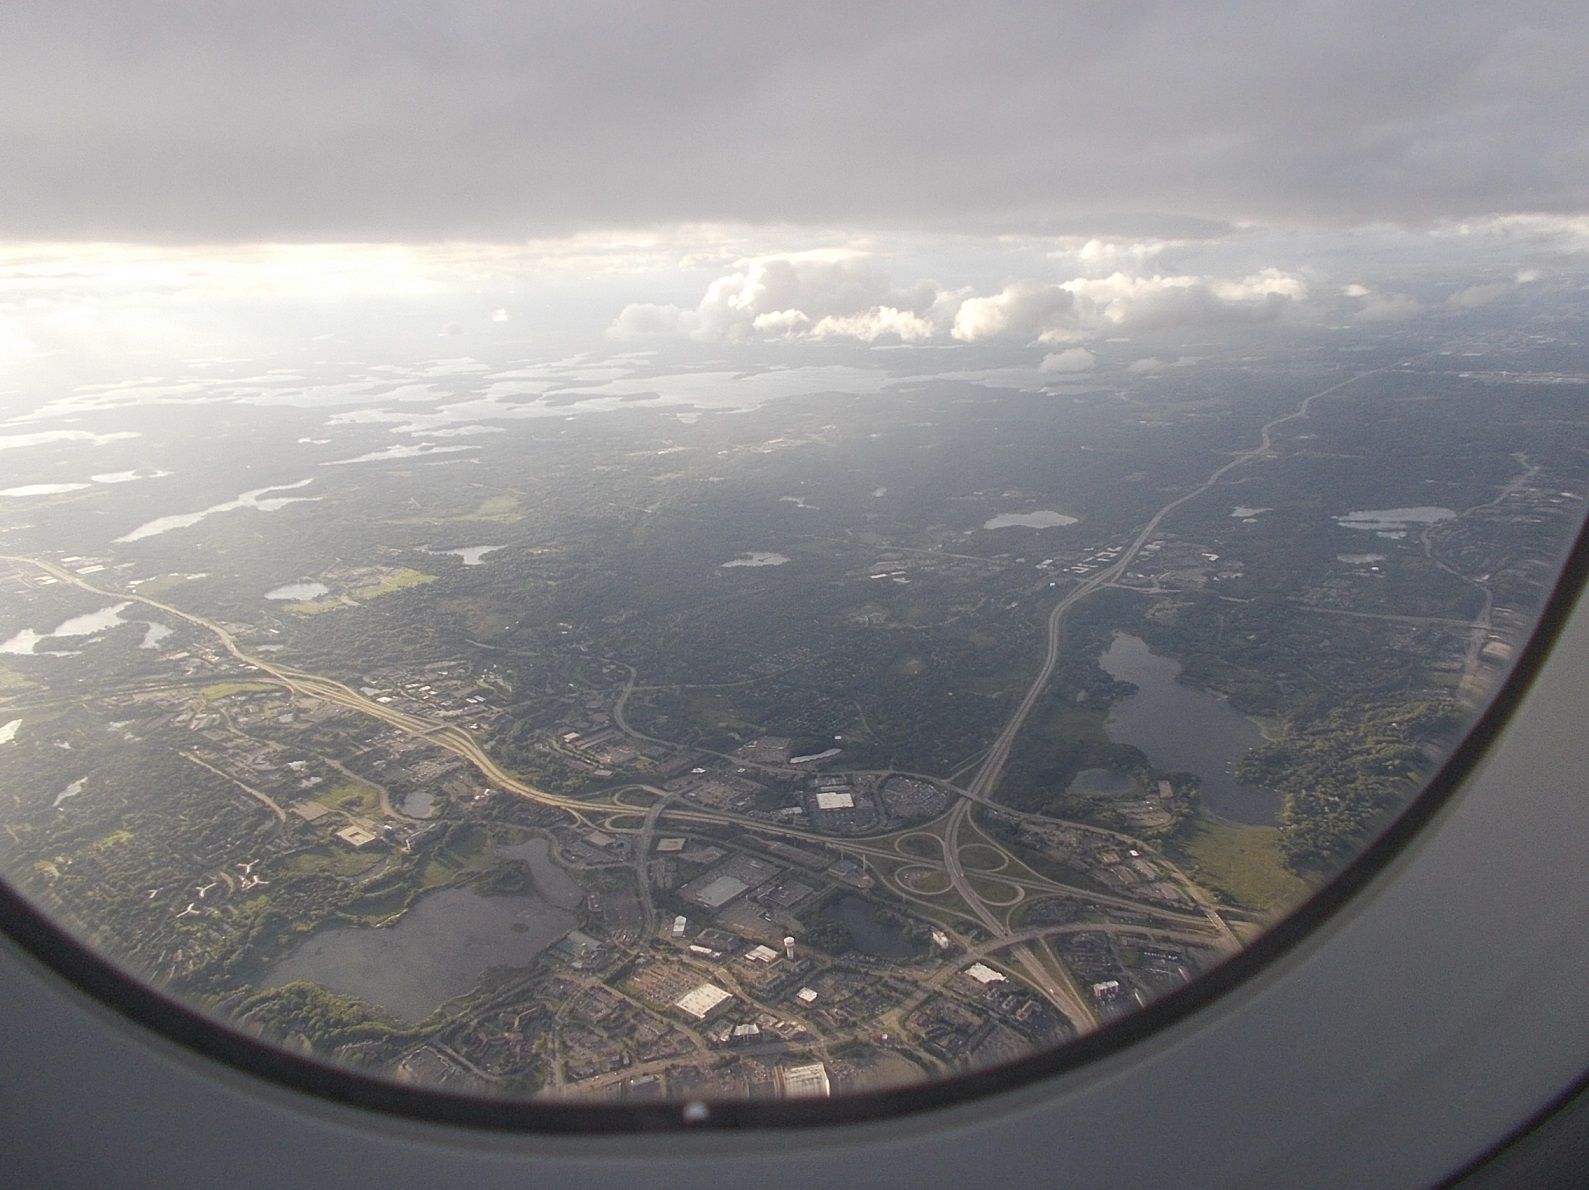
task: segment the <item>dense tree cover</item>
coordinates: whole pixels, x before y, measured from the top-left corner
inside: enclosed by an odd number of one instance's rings
[[[853,937],[850,930],[841,923],[826,919],[818,918],[807,927],[806,941],[827,953],[837,955],[848,952],[853,946]]]
[[[238,1008],[238,1020],[259,1028],[267,1036],[278,1041],[289,1040],[294,1034],[302,1034],[315,1049],[323,1052],[351,1042],[386,1039],[399,1029],[390,1017],[355,998],[331,992],[313,983],[300,981],[259,992],[245,999]]]
[[[1380,814],[1406,797],[1427,765],[1429,743],[1449,734],[1460,721],[1457,707],[1447,701],[1424,701],[1340,710],[1251,751],[1237,766],[1241,780],[1274,788],[1284,794],[1280,841],[1283,858],[1293,870],[1304,871],[1333,867],[1357,849]]]

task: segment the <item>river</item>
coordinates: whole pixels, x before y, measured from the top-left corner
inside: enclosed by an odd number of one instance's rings
[[[465,887],[444,889],[422,895],[395,925],[387,927],[348,926],[319,931],[270,967],[260,987],[275,987],[303,979],[384,1007],[403,1020],[418,1021],[447,1001],[466,992],[493,966],[526,966],[577,924],[575,911],[584,893],[578,884],[551,859],[549,842],[540,838],[496,850],[497,856],[523,860],[529,866],[535,887],[531,893],[485,896]]]
[[[1138,692],[1113,704],[1106,726],[1112,740],[1139,748],[1157,769],[1190,771],[1199,775],[1202,802],[1213,814],[1240,823],[1270,825],[1277,821],[1281,798],[1275,791],[1243,784],[1234,775],[1235,764],[1246,752],[1264,741],[1258,724],[1218,696],[1178,681],[1182,666],[1173,660],[1153,654],[1141,638],[1122,633],[1116,635],[1099,663],[1115,679],[1134,683]]]

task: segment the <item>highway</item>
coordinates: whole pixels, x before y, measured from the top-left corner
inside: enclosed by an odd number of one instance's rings
[[[1294,411],[1275,417],[1261,427],[1258,444],[1233,456],[1199,485],[1161,507],[1134,536],[1117,559],[1068,590],[1047,616],[1045,660],[1028,689],[965,788],[967,799],[988,804],[1022,728],[1047,689],[1061,654],[1063,619],[1072,607],[1098,590],[1119,581],[1169,514],[1214,488],[1230,472],[1272,452],[1274,432],[1282,425],[1308,416],[1314,402],[1365,379],[1408,363],[1410,359],[1355,374],[1305,397]],[[982,904],[958,860],[958,833],[970,811],[970,801],[962,801],[951,813],[945,836],[946,865],[957,892],[995,934],[1009,933]],[[1230,945],[1238,944],[1234,934],[1203,891],[1189,881],[1184,885],[1189,888]],[[1055,1002],[1061,1006],[1082,998],[1073,985]],[[1089,1005],[1083,1019],[1094,1019]]]
[[[295,694],[343,706],[385,723],[408,734],[423,737],[469,761],[489,781],[513,793],[567,810],[583,820],[594,804],[536,789],[504,770],[462,727],[430,721],[378,702],[333,679],[304,672],[246,652],[227,629],[213,621],[148,596],[104,589],[57,565],[44,560],[0,554],[1,561],[33,566],[87,591],[113,600],[138,602],[210,632],[236,661],[268,676]]]
[[[1057,974],[1037,959],[1026,941],[1012,942],[1009,928],[984,904],[967,875],[959,856],[959,833],[975,804],[998,805],[991,799],[1018,736],[1047,689],[1061,656],[1064,617],[1072,607],[1097,591],[1120,580],[1169,514],[1215,487],[1231,471],[1272,452],[1275,429],[1308,415],[1313,402],[1410,361],[1363,371],[1307,396],[1294,411],[1272,419],[1261,427],[1259,444],[1235,455],[1194,488],[1161,507],[1135,535],[1116,560],[1066,591],[1047,616],[1044,658],[1036,676],[965,787],[949,786],[963,796],[950,812],[944,836],[945,866],[953,887],[970,911],[1002,946],[1011,946],[1010,958],[1044,994],[1080,1028],[1097,1022],[1092,1007],[1061,965]],[[0,555],[0,560],[39,568],[59,580],[116,601],[135,601],[210,632],[237,661],[275,680],[293,693],[346,707],[412,735],[421,736],[467,760],[490,782],[510,792],[569,812],[581,821],[601,804],[553,794],[528,785],[499,766],[462,727],[433,722],[378,702],[333,679],[304,672],[246,652],[227,629],[213,621],[151,597],[130,592],[106,590],[51,562],[22,556]],[[1191,894],[1229,946],[1238,945],[1237,938],[1204,891],[1176,870],[1177,882]],[[647,739],[628,725],[624,713],[638,676],[632,666],[612,716],[620,730]],[[766,823],[714,811],[712,821],[738,821],[752,829],[835,842],[813,833],[769,828]],[[646,812],[640,838],[647,844],[668,801],[663,790],[642,786],[660,797]],[[655,911],[645,871],[646,853],[635,855],[647,924],[655,931]]]

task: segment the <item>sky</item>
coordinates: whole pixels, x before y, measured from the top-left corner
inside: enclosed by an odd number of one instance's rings
[[[83,0],[9,0],[0,22],[0,368],[74,351],[133,352],[246,338],[279,316],[297,332],[402,306],[446,334],[597,334],[614,341],[959,344],[1006,339],[1066,370],[1099,335],[1299,317],[1375,324],[1484,305],[1581,272],[1589,244],[1589,7],[1579,3],[1068,3],[442,3],[88,3]]]

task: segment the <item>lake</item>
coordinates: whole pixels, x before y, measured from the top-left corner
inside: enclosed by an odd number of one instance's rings
[[[1023,527],[1041,529],[1066,526],[1077,523],[1077,518],[1049,510],[1040,510],[1026,513],[1003,513],[995,515],[984,523],[983,528],[987,530],[994,530],[1012,527]]]
[[[68,619],[49,633],[41,634],[31,629],[24,629],[0,644],[0,654],[23,655],[35,655],[35,646],[47,639],[56,638],[92,637],[124,623],[119,614],[130,605],[124,602],[97,611]]]
[[[474,546],[440,550],[427,550],[426,552],[435,556],[452,556],[460,558],[464,566],[475,566],[480,565],[485,556],[505,547],[498,545]]]
[[[1365,531],[1386,532],[1402,532],[1414,524],[1423,525],[1432,524],[1453,518],[1457,515],[1453,509],[1431,506],[1354,511],[1335,518],[1340,527]]]
[[[1182,667],[1176,661],[1153,654],[1141,638],[1123,633],[1117,634],[1099,663],[1114,678],[1137,685],[1138,692],[1113,704],[1106,725],[1112,740],[1139,748],[1157,769],[1191,771],[1199,776],[1202,802],[1214,814],[1239,823],[1272,825],[1277,821],[1281,798],[1275,791],[1243,784],[1234,775],[1235,764],[1248,750],[1264,741],[1258,724],[1216,695],[1178,682]]]
[[[788,563],[790,559],[786,556],[775,552],[759,551],[748,551],[727,562],[721,564],[722,568],[748,567],[752,568],[778,566]]]
[[[60,809],[65,801],[78,795],[86,785],[86,777],[74,781],[55,796],[52,806]]]
[[[390,461],[434,455],[478,451],[481,447],[472,445],[438,445],[424,443],[415,445],[398,445],[354,457],[324,462],[322,466],[341,466],[371,462]]]
[[[821,911],[822,918],[844,925],[850,933],[856,951],[883,958],[900,959],[915,957],[922,952],[923,946],[900,927],[878,919],[873,905],[861,897],[847,895],[832,899]]]
[[[398,807],[402,814],[418,818],[428,818],[434,810],[435,798],[430,792],[422,789],[414,789],[404,795]]]
[[[175,514],[154,519],[143,524],[115,540],[117,544],[129,543],[174,531],[193,527],[209,517],[233,511],[248,509],[264,512],[274,512],[295,503],[317,501],[319,497],[272,497],[270,493],[295,490],[310,484],[312,480],[306,479],[294,483],[251,490],[240,494],[235,498],[193,513]]]
[[[87,489],[89,484],[72,482],[68,483],[38,484],[26,485],[0,490],[0,497],[31,497],[61,494]]]
[[[268,600],[299,601],[307,601],[329,593],[329,589],[325,584],[314,581],[301,581],[276,587],[266,592],[264,598]]]
[[[575,909],[584,895],[579,885],[550,858],[550,844],[542,838],[514,846],[497,848],[497,855],[527,862],[535,888],[528,894],[485,896],[466,888],[444,889],[422,895],[395,925],[384,927],[350,926],[318,931],[269,968],[260,987],[275,987],[303,979],[383,1007],[407,1022],[421,1019],[446,1002],[466,992],[493,966],[527,966],[577,924]]]

